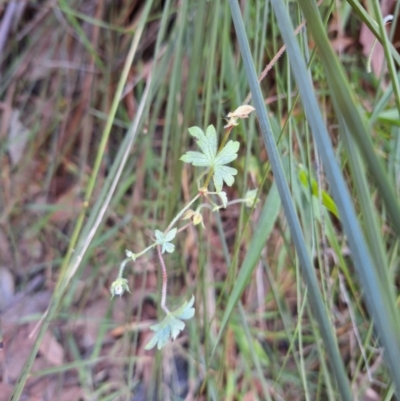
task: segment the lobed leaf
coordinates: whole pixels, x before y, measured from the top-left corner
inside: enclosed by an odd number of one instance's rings
[[[146,350],[149,350],[155,347],[156,344],[159,350],[165,346],[170,339],[175,340],[179,334],[185,327],[185,323],[180,319],[187,320],[194,316],[195,310],[193,306],[195,299],[193,295],[189,302],[187,301],[180,307],[176,311],[168,313],[164,319],[160,322],[150,327],[150,329],[156,333],[145,347]]]
[[[167,253],[171,253],[175,250],[175,245],[170,242],[171,241],[175,238],[177,230],[177,228],[173,228],[166,234],[158,230],[155,230],[156,244],[161,245],[162,247],[162,253],[169,252]]]
[[[224,181],[229,187],[234,183],[234,175],[237,175],[237,170],[231,167],[224,166],[236,159],[240,144],[236,141],[231,140],[218,152],[217,134],[213,125],[209,125],[206,131],[206,135],[199,127],[193,127],[189,128],[189,133],[197,139],[197,144],[203,152],[189,151],[184,154],[180,160],[195,166],[207,167],[213,170],[213,178],[215,187],[217,192],[221,192]]]

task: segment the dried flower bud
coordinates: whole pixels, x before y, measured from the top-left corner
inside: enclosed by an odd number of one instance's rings
[[[238,107],[235,111],[231,112],[229,112],[227,116],[229,119],[227,125],[226,124],[224,128],[226,128],[239,125],[238,124],[238,119],[248,118],[249,114],[256,109],[252,106],[248,105],[243,105]]]
[[[198,212],[191,209],[187,210],[189,211],[186,211],[183,217],[183,219],[192,219],[194,225],[196,225],[201,224],[204,229],[205,227],[203,223],[203,219],[202,215]]]
[[[252,106],[248,105],[241,105],[243,106],[239,106],[235,111],[228,113],[227,117],[232,118],[248,118],[249,114],[256,109]]]
[[[110,290],[112,297],[112,298],[116,295],[122,296],[125,291],[126,291],[130,292],[127,279],[123,278],[119,278],[113,282],[111,286]]]

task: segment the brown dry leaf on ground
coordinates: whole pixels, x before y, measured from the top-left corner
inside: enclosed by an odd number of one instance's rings
[[[0,401],[9,401],[11,395],[13,390],[13,386],[11,384],[3,383],[5,382],[0,382]]]
[[[45,334],[40,346],[39,350],[40,354],[44,356],[51,365],[55,366],[59,366],[63,363],[64,359],[64,350],[63,348],[52,333],[48,331]]]
[[[65,401],[78,400],[83,399],[84,395],[84,392],[82,388],[77,386],[72,386],[74,387],[69,387],[63,388],[63,389],[62,393],[58,395],[59,397],[59,401]]]
[[[25,323],[26,319],[33,315],[40,317],[47,307],[51,296],[51,292],[45,291],[34,294],[28,294],[24,297],[20,297],[20,294],[14,295],[15,303],[11,300],[2,316],[2,326],[5,348],[4,347],[5,374],[12,383],[17,379],[31,350],[34,338],[30,336],[35,327],[35,323]]]

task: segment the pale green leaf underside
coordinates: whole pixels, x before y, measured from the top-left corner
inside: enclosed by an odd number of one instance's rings
[[[218,152],[217,134],[215,130],[214,126],[210,125],[206,130],[206,134],[198,127],[193,127],[189,128],[189,133],[197,139],[197,144],[203,152],[191,151],[186,152],[180,159],[186,163],[190,163],[195,166],[206,167],[213,170],[213,176],[215,187],[217,192],[221,192],[224,181],[229,186],[233,185],[234,180],[233,176],[237,174],[237,170],[231,167],[224,166],[237,158],[237,154],[240,144],[236,141],[229,141],[219,153]]]
[[[195,166],[208,167],[210,167],[210,160],[205,154],[195,151],[189,151],[179,159],[187,163],[190,163]]]
[[[249,190],[247,191],[245,197],[246,203],[245,201],[246,206],[250,208],[253,204],[255,202],[257,203],[261,200],[255,197],[257,197],[258,189],[256,188],[257,189]]]
[[[156,243],[162,246],[162,253],[169,252],[167,253],[171,253],[175,250],[175,245],[169,242],[175,238],[177,230],[177,228],[173,228],[166,234],[158,230],[155,230]]]
[[[220,198],[222,202],[223,207],[226,208],[227,206],[228,200],[226,192],[222,191],[217,194]]]
[[[193,295],[189,302],[186,301],[182,306],[173,312],[170,312],[161,322],[150,327],[151,330],[155,332],[154,335],[150,341],[145,347],[146,350],[150,350],[157,345],[157,348],[160,349],[164,347],[170,339],[175,340],[179,334],[185,327],[185,323],[180,319],[187,320],[194,316],[195,310],[193,307],[194,301],[194,297]]]

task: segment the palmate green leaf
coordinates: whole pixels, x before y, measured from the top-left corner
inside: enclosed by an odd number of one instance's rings
[[[193,295],[189,302],[187,301],[179,308],[173,312],[168,313],[164,319],[161,322],[150,327],[151,330],[155,332],[155,333],[151,340],[145,347],[146,350],[150,350],[156,345],[159,350],[165,346],[170,339],[175,340],[179,334],[184,328],[185,324],[182,320],[186,320],[190,319],[194,316],[195,310],[193,306],[195,299]]]
[[[156,243],[162,246],[162,253],[169,252],[167,253],[171,253],[175,250],[175,245],[170,242],[171,241],[175,238],[177,230],[177,228],[173,228],[175,229],[172,229],[166,234],[158,230],[155,230]]]
[[[200,148],[202,152],[192,151],[187,152],[179,159],[187,163],[190,163],[195,166],[206,167],[213,170],[213,178],[215,187],[217,192],[221,192],[224,181],[229,186],[233,185],[234,180],[233,176],[237,174],[237,170],[225,165],[236,159],[239,146],[239,142],[230,140],[219,153],[218,150],[218,143],[216,130],[213,125],[209,125],[205,133],[198,127],[193,127],[189,128],[189,134],[197,139],[197,144]]]

